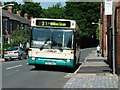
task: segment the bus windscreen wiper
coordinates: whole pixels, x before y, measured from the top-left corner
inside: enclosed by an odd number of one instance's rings
[[[40,50],[42,50],[44,46],[50,39],[47,39],[44,43],[40,48]]]
[[[63,48],[61,47],[57,48],[61,51],[59,52],[63,52]]]

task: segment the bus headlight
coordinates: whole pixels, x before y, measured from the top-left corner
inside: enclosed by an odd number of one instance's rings
[[[68,62],[70,62],[70,59],[65,60]]]
[[[32,60],[35,60],[35,57],[32,57]]]

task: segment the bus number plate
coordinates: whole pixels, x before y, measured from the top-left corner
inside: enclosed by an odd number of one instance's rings
[[[56,63],[54,62],[45,62],[46,65],[56,65]]]

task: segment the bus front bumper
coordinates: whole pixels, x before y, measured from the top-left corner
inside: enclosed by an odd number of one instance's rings
[[[62,59],[50,58],[42,58],[34,57],[36,58],[30,57],[28,57],[28,64],[31,65],[37,65],[35,64],[42,65],[50,65],[63,66],[72,67],[70,68],[74,67],[74,59],[68,59],[70,60],[66,59]]]

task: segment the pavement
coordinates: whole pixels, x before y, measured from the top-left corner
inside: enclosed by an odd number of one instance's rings
[[[0,62],[4,61],[4,59],[2,58],[0,58]]]
[[[75,88],[88,89],[86,90],[91,89],[96,89],[94,88],[101,89],[109,89],[107,90],[112,89],[119,90],[120,88],[118,85],[119,85],[118,82],[119,82],[118,77],[118,75],[114,74],[111,73],[112,70],[111,70],[109,66],[106,62],[107,62],[107,58],[105,57],[101,57],[101,54],[100,57],[97,57],[97,55],[96,50],[94,50],[90,52],[83,63],[81,64],[79,68],[80,68],[77,72],[77,73],[71,75],[69,80],[66,83],[63,88]]]

